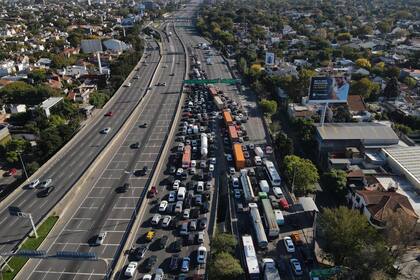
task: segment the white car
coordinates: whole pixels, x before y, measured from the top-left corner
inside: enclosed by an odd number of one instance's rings
[[[95,245],[99,245],[103,244],[104,240],[106,237],[107,233],[105,232],[100,232],[97,237],[95,243],[97,244]]]
[[[125,276],[128,277],[133,277],[136,271],[138,263],[133,261],[129,263],[124,273]]]
[[[283,241],[287,252],[290,253],[294,253],[295,251],[295,247],[291,238],[292,237],[287,236],[283,238]]]
[[[239,188],[239,179],[236,177],[232,177],[232,184],[234,188]]]
[[[33,181],[28,185],[28,188],[32,189],[37,187],[40,183],[40,181],[41,180],[37,179]]]
[[[189,219],[190,215],[190,209],[184,209],[183,214],[183,219]]]
[[[108,134],[111,130],[111,128],[109,127],[107,127],[101,130],[101,134]]]
[[[196,189],[197,193],[202,193],[204,190],[204,183],[203,181],[199,181],[198,180]]]
[[[202,246],[201,245],[198,249],[197,254],[197,263],[202,264],[204,264],[206,260],[207,252],[206,247]]]
[[[209,171],[212,172],[213,172],[215,168],[213,164],[209,164]]]
[[[278,198],[281,198],[283,195],[282,189],[279,187],[273,187],[273,191],[274,195]]]
[[[168,205],[168,202],[166,200],[162,200],[160,203],[159,207],[159,211],[161,212],[165,212]]]
[[[241,198],[241,193],[239,189],[234,189],[234,197],[237,199]]]
[[[163,228],[167,228],[169,226],[172,219],[172,217],[168,215],[167,215],[163,218],[162,222],[162,226]]]
[[[210,163],[214,165],[215,163],[216,165],[216,158],[215,157],[211,157],[210,159]]]
[[[180,186],[180,182],[182,181],[179,180],[175,180],[173,184],[173,188],[174,190],[178,190]]]
[[[178,168],[176,174],[177,176],[181,176],[184,170],[182,169],[184,168]]]
[[[153,216],[153,217],[151,221],[151,224],[154,225],[158,225],[161,219],[161,215],[157,213]]]
[[[164,273],[162,269],[161,268],[157,268],[159,269],[156,269],[155,273],[155,277],[154,280],[163,280],[164,278]]]
[[[152,275],[150,274],[145,274],[142,279],[143,280],[152,280]]]
[[[234,167],[230,167],[229,169],[229,173],[232,175],[236,174],[234,173],[236,172]]]
[[[40,183],[39,188],[47,188],[52,182],[52,180],[53,179],[49,178],[45,180]]]
[[[232,161],[233,159],[231,154],[226,154],[226,157],[227,161]]]
[[[175,191],[170,191],[168,195],[168,202],[175,202],[176,200],[176,195]]]

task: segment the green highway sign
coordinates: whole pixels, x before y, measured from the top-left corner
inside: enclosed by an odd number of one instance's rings
[[[333,268],[319,269],[315,269],[311,271],[310,272],[310,276],[313,277],[330,277],[340,272],[341,271],[340,267],[331,267]]]
[[[214,79],[200,80],[196,79],[188,80],[183,80],[184,84],[214,84],[218,83],[229,84],[234,84],[239,83],[242,81],[239,79],[222,79],[218,78],[220,79]]]

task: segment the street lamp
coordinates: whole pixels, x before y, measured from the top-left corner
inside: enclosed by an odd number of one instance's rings
[[[23,168],[23,170],[25,174],[26,179],[30,178],[28,176],[28,175],[24,162],[21,156],[21,152],[19,151],[17,152]]]

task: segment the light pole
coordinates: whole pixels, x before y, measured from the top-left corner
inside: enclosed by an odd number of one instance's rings
[[[22,165],[23,169],[23,170],[25,174],[26,179],[27,179],[29,178],[27,172],[24,162],[21,156],[21,152],[19,151],[18,150],[18,155]]]

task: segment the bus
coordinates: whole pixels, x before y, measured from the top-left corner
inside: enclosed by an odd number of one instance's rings
[[[246,267],[246,271],[248,275],[251,280],[259,280],[260,274],[259,266],[257,257],[255,249],[253,244],[253,240],[251,236],[247,235],[243,235],[242,238],[243,248],[245,257]]]
[[[278,237],[280,232],[275,215],[270,202],[268,199],[261,199],[262,204],[264,213],[264,220],[266,225],[269,238],[274,238]]]
[[[264,162],[265,170],[270,181],[273,187],[274,186],[280,186],[281,184],[281,178],[276,169],[273,163],[274,162],[272,162],[268,160],[264,160]]]
[[[184,148],[182,159],[182,168],[189,168],[191,163],[191,147],[190,145],[186,145]]]
[[[241,169],[240,174],[241,172],[240,178],[241,184],[243,189],[244,197],[247,202],[254,201],[255,201],[255,196],[252,187],[250,179],[248,175],[247,176],[248,171],[245,169]]]
[[[256,237],[258,246],[262,249],[263,249],[267,248],[268,244],[268,240],[264,229],[260,214],[256,203],[249,203],[250,214],[254,228],[254,230]]]

